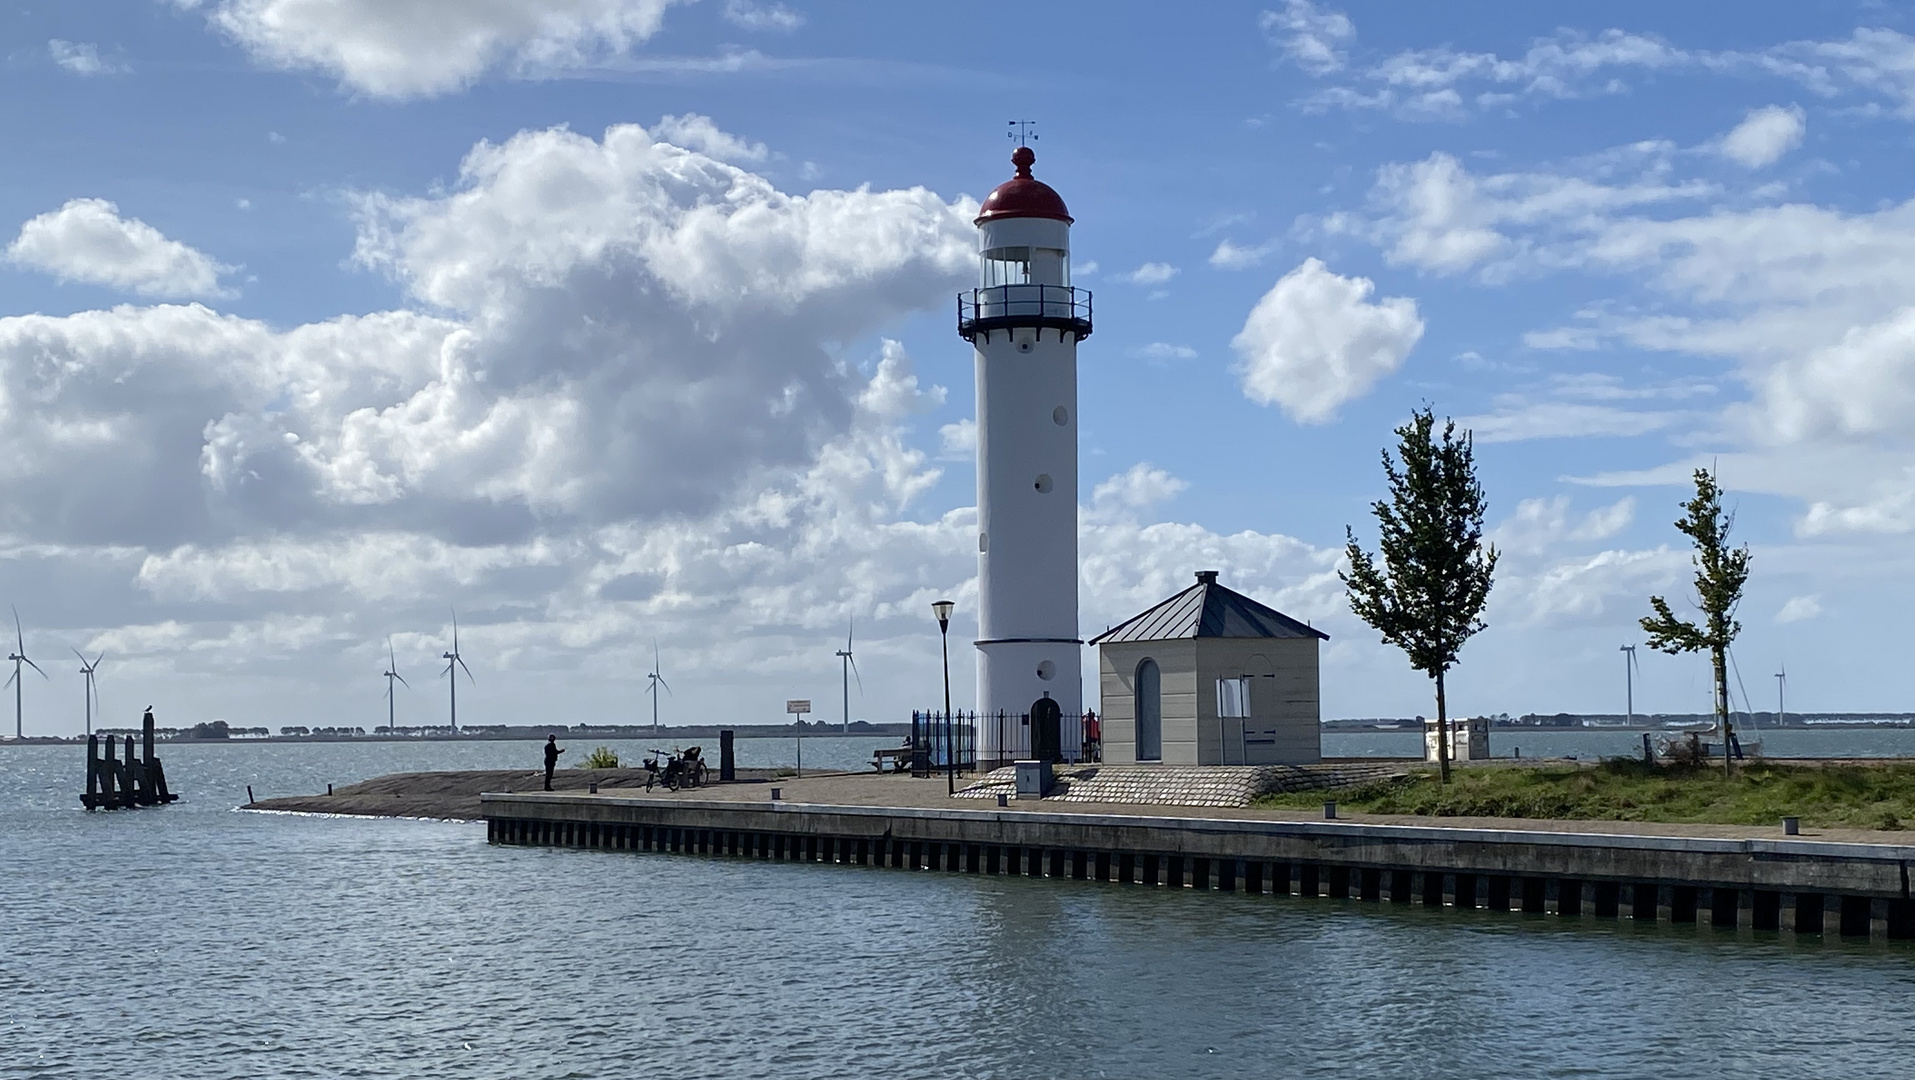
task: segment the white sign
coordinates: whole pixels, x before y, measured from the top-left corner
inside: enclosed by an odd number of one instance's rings
[[[791,714],[809,714],[811,710],[811,702],[807,699],[791,699],[786,701],[786,713]]]

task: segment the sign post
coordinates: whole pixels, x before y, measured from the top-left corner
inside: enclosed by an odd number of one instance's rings
[[[802,776],[802,726],[797,726],[803,722],[796,718],[811,713],[811,702],[807,699],[788,699],[785,704],[787,714],[793,717],[793,722],[796,727],[797,735],[797,775]]]

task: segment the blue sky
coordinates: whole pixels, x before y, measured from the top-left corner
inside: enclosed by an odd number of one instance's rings
[[[1871,4],[1693,6],[1587,5],[1258,5],[1028,4],[1001,27],[977,8],[659,0],[106,0],[5,13],[0,350],[8,510],[0,518],[0,587],[28,621],[35,658],[101,648],[107,709],[166,700],[177,717],[261,724],[380,721],[384,640],[424,675],[456,602],[479,685],[461,703],[471,721],[631,717],[657,639],[681,715],[772,722],[786,696],[835,702],[842,626],[856,617],[865,690],[852,714],[894,719],[936,690],[930,598],[973,600],[970,352],[952,331],[951,294],[970,278],[968,208],[1008,173],[1007,119],[1038,121],[1038,171],[1071,205],[1079,283],[1095,289],[1099,326],[1081,351],[1083,627],[1091,633],[1178,588],[1199,568],[1333,633],[1323,661],[1326,716],[1427,713],[1427,684],[1349,616],[1333,574],[1344,531],[1381,491],[1376,452],[1419,402],[1474,427],[1504,566],[1488,618],[1450,687],[1463,712],[1621,711],[1620,657],[1651,592],[1686,595],[1686,556],[1671,525],[1689,468],[1716,462],[1757,558],[1737,658],[1749,696],[1766,708],[1782,663],[1800,708],[1906,709],[1915,356],[1915,206],[1908,205],[1915,29],[1901,9]],[[1706,709],[1706,664],[1644,653],[1639,709]],[[29,689],[29,730],[78,730],[78,675]],[[425,687],[400,704],[421,721],[443,715],[442,692]]]

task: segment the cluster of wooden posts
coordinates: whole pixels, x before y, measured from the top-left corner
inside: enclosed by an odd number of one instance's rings
[[[154,723],[149,712],[144,721],[141,754],[136,757],[134,736],[125,736],[124,759],[115,758],[116,739],[111,735],[89,734],[86,785],[82,800],[87,809],[114,809],[166,804],[177,800],[179,796],[168,790],[163,767],[154,750]]]

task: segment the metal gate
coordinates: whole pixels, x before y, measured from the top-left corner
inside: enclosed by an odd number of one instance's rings
[[[927,777],[953,767],[960,772],[976,772],[978,767],[977,754],[977,714],[958,711],[948,715],[940,711],[913,711],[910,744],[911,773],[915,777]]]

